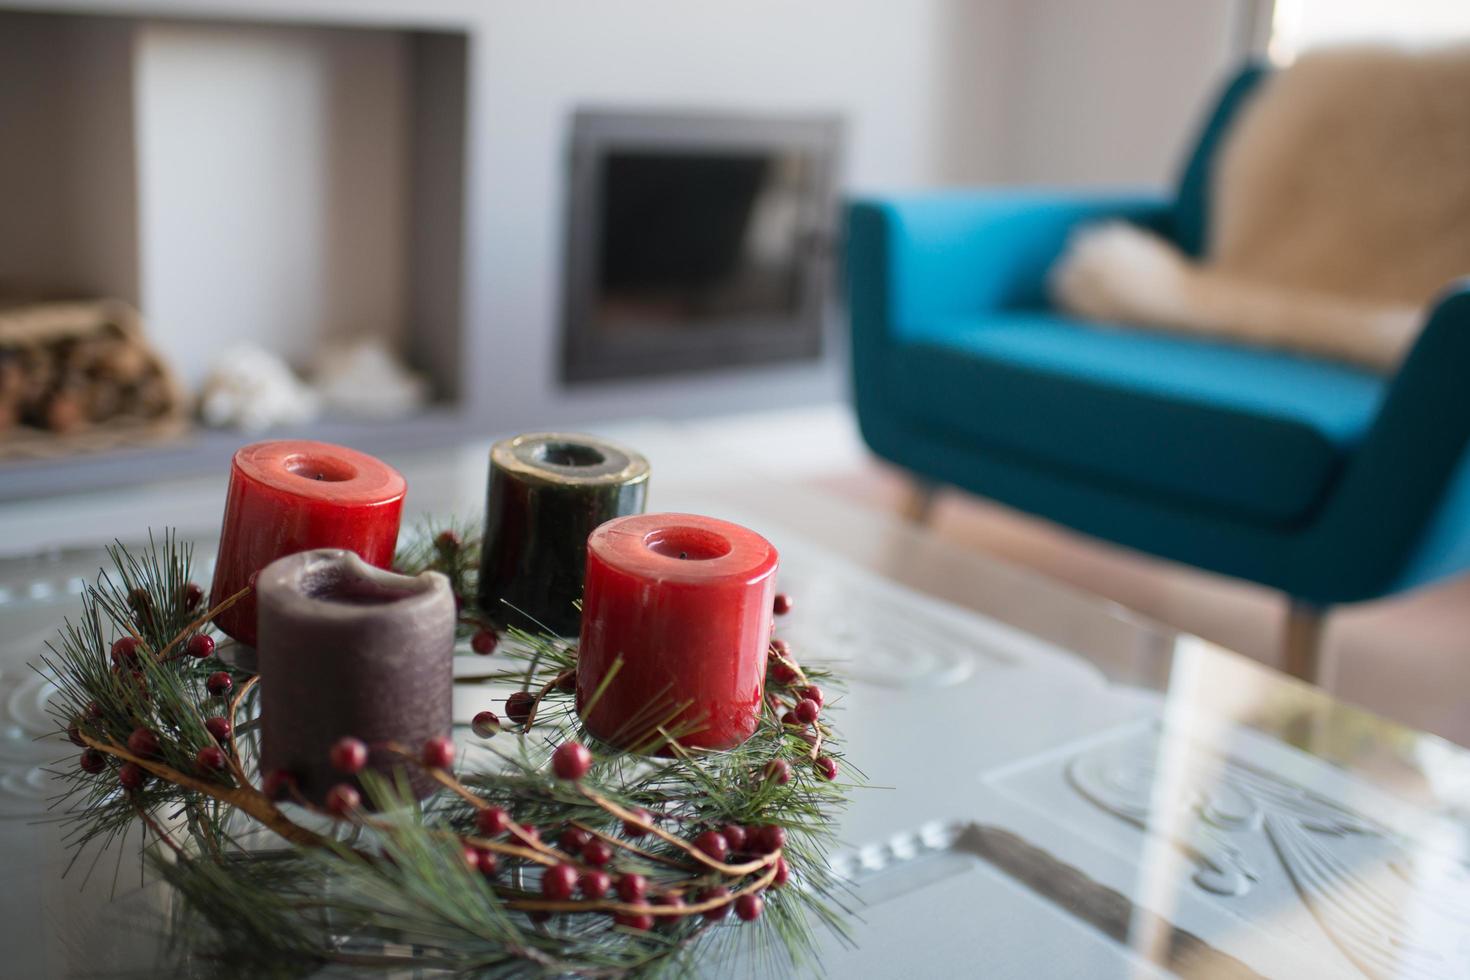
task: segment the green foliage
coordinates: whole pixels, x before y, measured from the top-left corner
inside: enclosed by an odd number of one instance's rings
[[[241,699],[235,722],[240,774],[198,772],[193,756],[213,743],[203,720],[230,707],[204,688],[209,673],[230,669],[239,691],[249,677],[216,658],[197,660],[182,653],[190,632],[204,629],[205,610],[187,604],[191,549],[168,534],[137,555],[115,546],[110,568],[84,593],[79,621],[66,623],[37,669],[56,683],[55,720],[110,753],[123,751],[133,730],[146,726],[159,738],[158,775],[130,794],[118,786],[119,757],[110,754],[100,774],[67,768],[61,806],[77,855],[119,848],[129,827],[141,826],[148,863],[182,898],[170,935],[175,952],[231,976],[299,976],[331,963],[361,972],[415,969],[485,977],[686,973],[705,955],[728,956],[738,943],[763,966],[810,964],[816,926],[844,930],[840,885],[826,869],[833,825],[852,785],[821,778],[810,739],[778,717],[795,698],[793,689],[768,677],[768,699],[756,734],[733,751],[713,752],[670,748],[667,755],[634,754],[599,742],[582,727],[571,695],[557,683],[575,668],[576,648],[561,641],[514,632],[496,651],[487,683],[506,683],[541,696],[533,726],[524,734],[508,727],[485,743],[494,763],[458,773],[458,788],[416,803],[401,770],[394,779],[361,775],[374,812],[344,821],[295,805],[249,807],[240,801],[260,800],[253,733],[259,723],[255,692]],[[763,890],[764,913],[755,923],[662,915],[648,932],[616,925],[606,909],[571,907],[543,922],[522,905],[538,898],[542,861],[502,852],[493,877],[472,869],[464,859],[466,840],[477,838],[476,813],[487,805],[501,806],[552,844],[572,822],[620,843],[608,872],[647,875],[651,893],[676,893],[693,902],[704,887],[756,888],[771,866],[736,873],[693,862],[686,845],[652,834],[631,836],[611,807],[648,810],[656,826],[681,843],[728,824],[782,826],[791,882]],[[404,549],[397,564],[402,571],[439,570],[451,577],[467,623],[478,622],[473,583],[477,540],[458,528],[453,541],[432,531]],[[593,750],[594,768],[578,785],[556,780],[548,767],[553,749],[572,738]],[[113,665],[108,653],[115,638],[134,635],[143,643],[137,664]],[[779,757],[792,765],[789,783],[766,777],[766,766]],[[824,715],[821,755],[840,757]],[[808,670],[802,681],[834,685],[827,674]],[[302,836],[284,841],[275,817]],[[679,706],[652,707],[649,722]]]
[[[192,548],[177,541],[171,532],[136,556],[117,543],[107,549],[112,563],[84,593],[79,621],[66,621],[36,668],[59,688],[49,710],[63,732],[73,726],[92,740],[124,746],[137,727],[149,728],[158,738],[161,762],[183,770],[192,769],[195,752],[215,742],[203,725],[206,716],[226,713],[226,702],[208,695],[204,681],[212,672],[227,670],[239,684],[248,676],[213,657],[200,661],[183,652],[193,624],[205,613],[202,605],[189,609],[186,588],[190,580]],[[75,861],[96,844],[95,857],[143,815],[180,812],[198,845],[217,850],[220,840],[210,801],[173,783],[151,778],[133,794],[118,791],[119,759],[108,757],[106,769],[95,775],[68,768],[55,772],[66,784],[60,803]],[[109,656],[114,640],[129,635],[142,641],[136,659],[119,665]],[[202,776],[228,786],[232,778],[222,774]],[[178,638],[162,659],[156,656]]]
[[[394,571],[414,575],[424,571],[435,571],[446,575],[461,612],[456,631],[462,637],[469,635],[479,628],[477,588],[480,559],[481,542],[478,526],[471,522],[450,521],[442,524],[432,521],[401,543],[394,560]]]

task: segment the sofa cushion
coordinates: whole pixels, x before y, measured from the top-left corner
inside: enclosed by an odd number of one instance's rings
[[[1142,490],[1185,506],[1218,508],[1252,520],[1280,523],[1304,520],[1324,495],[1373,421],[1386,384],[1381,377],[1347,366],[1274,351],[1085,323],[1051,313],[1013,311],[912,326],[895,348],[887,395],[901,415],[1016,459],[1136,493]]]

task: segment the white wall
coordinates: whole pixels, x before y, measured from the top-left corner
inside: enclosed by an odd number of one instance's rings
[[[557,379],[568,123],[579,105],[839,113],[848,123],[846,189],[856,192],[1004,182],[1066,184],[1159,183],[1172,175],[1210,94],[1237,51],[1241,12],[1262,0],[372,0],[148,0],[157,15],[455,28],[470,35],[464,355],[484,372],[469,396],[490,429],[595,422],[601,417],[714,411],[836,398],[845,378],[840,329],[833,332],[837,355],[821,364],[720,372],[696,378],[563,388]],[[256,336],[303,362],[323,333],[398,330],[404,309],[403,140],[404,57],[401,34],[213,26],[144,22],[138,69],[142,295],[156,332],[194,378],[225,336]],[[135,0],[57,0],[58,5],[134,14]]]
[[[1275,34],[1271,46],[1272,58],[1285,62],[1316,45],[1386,40],[1409,45],[1460,43],[1470,40],[1470,4],[1463,0],[1395,0],[1391,4],[1380,0],[1277,0],[1275,19]]]
[[[1158,184],[1174,179],[1215,93],[1241,56],[1254,4],[1246,0],[1016,0],[1007,101],[1010,111],[1004,125],[1009,152],[1003,168],[1009,180],[1067,185]]]
[[[847,186],[854,190],[921,188],[951,179],[986,177],[990,141],[955,135],[969,125],[981,132],[1003,93],[979,84],[961,100],[948,89],[964,51],[952,30],[963,0],[745,0],[739,3],[695,3],[682,0],[556,0],[537,4],[502,0],[482,4],[473,54],[472,116],[478,137],[472,151],[471,310],[479,329],[476,356],[493,365],[496,411],[517,425],[535,418],[586,422],[607,414],[666,414],[683,406],[737,408],[837,395],[845,368],[839,358],[822,366],[743,371],[683,380],[561,390],[557,378],[566,154],[571,112],[581,105],[840,113],[847,121]],[[995,41],[984,28],[987,7],[1004,18],[1007,4],[981,4],[963,16],[981,49]]]
[[[267,346],[302,368],[310,365],[322,339],[360,334],[396,337],[402,332],[405,306],[406,56],[402,34],[144,21],[137,31],[135,102],[139,125],[140,218],[139,227],[142,297],[151,332],[189,383],[197,383],[224,346],[246,339]]]
[[[934,101],[930,107],[939,144],[937,179],[940,183],[966,185],[989,183],[1011,178],[1015,142],[1010,120],[1019,112],[1015,100],[1016,71],[1021,61],[1016,52],[1018,32],[1025,26],[1023,19],[1025,0],[952,0],[939,6],[935,20],[938,48],[935,58],[936,88]]]
[[[1216,86],[1237,60],[1251,0],[832,0],[691,3],[684,0],[551,0],[536,5],[500,0],[483,4],[472,73],[476,130],[471,221],[484,232],[471,238],[470,308],[479,325],[474,355],[494,364],[496,408],[511,427],[533,419],[583,421],[611,413],[663,415],[689,405],[735,408],[833,396],[843,388],[846,366],[840,357],[822,366],[573,390],[556,383],[566,126],[571,110],[582,103],[841,112],[849,122],[847,190],[891,191],[958,183],[1159,184],[1171,179]]]

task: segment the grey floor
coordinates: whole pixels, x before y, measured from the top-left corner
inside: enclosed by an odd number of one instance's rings
[[[1006,558],[1122,604],[1169,625],[1196,634],[1268,664],[1277,665],[1285,609],[1284,600],[1271,591],[1113,547],[955,490],[942,493],[930,518],[932,527],[951,541]],[[1407,724],[1470,746],[1470,580],[1468,576],[1400,597],[1336,610],[1329,619],[1325,638],[1327,686],[1336,696]],[[896,471],[875,462],[862,462],[844,471],[808,477],[828,489],[884,509],[899,509],[908,485]]]

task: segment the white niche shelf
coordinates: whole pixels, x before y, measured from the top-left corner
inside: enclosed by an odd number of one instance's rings
[[[420,417],[387,423],[326,419],[285,435],[340,439],[373,452],[455,437],[470,421],[463,307],[467,33],[449,30],[0,11],[0,289],[38,289],[126,299],[142,311],[150,338],[194,391],[217,353],[239,342],[260,343],[306,369],[324,345],[361,338],[381,338],[432,383],[434,404]],[[0,462],[0,500],[195,470],[226,457],[241,435],[195,431],[172,444],[44,461]]]

